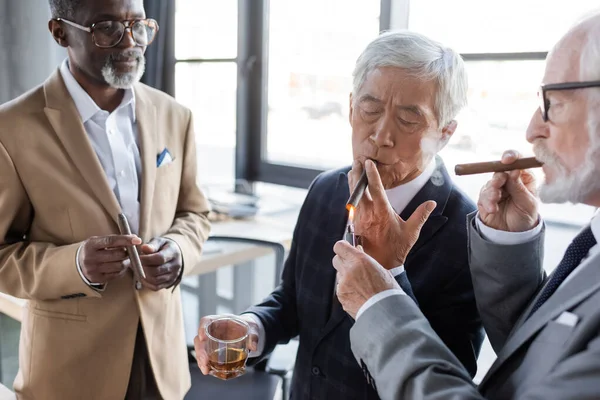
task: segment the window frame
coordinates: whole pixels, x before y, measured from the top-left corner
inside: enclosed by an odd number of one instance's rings
[[[301,188],[307,188],[318,174],[323,173],[322,169],[276,163],[266,160],[268,133],[267,129],[268,89],[268,51],[267,44],[269,39],[268,22],[270,0],[259,0],[253,1],[239,0],[238,59],[238,84],[235,174],[236,181],[264,182]],[[380,31],[390,29],[392,0],[380,0]],[[239,185],[235,190],[239,192],[247,192],[248,185]]]
[[[177,63],[236,63],[238,72],[236,112],[235,182],[244,181],[251,184],[236,184],[235,191],[245,193],[254,191],[253,182],[263,182],[307,189],[314,178],[325,170],[305,166],[296,166],[272,162],[267,159],[268,75],[269,8],[270,0],[238,0],[238,33],[237,58],[200,58],[174,59],[173,74]],[[380,32],[394,28],[408,28],[410,0],[380,0]],[[545,60],[548,52],[517,52],[513,53],[465,53],[461,55],[465,62],[478,61],[510,61]]]

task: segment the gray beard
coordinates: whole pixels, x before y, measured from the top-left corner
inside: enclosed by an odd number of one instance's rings
[[[137,64],[134,70],[128,73],[118,73],[111,58],[107,59],[105,64],[101,71],[104,79],[109,86],[118,89],[130,89],[136,83],[140,81],[145,71],[145,65],[146,61],[143,55],[141,57],[137,57]]]
[[[593,194],[600,192],[600,140],[592,133],[589,138],[591,142],[582,165],[574,171],[569,173],[565,167],[561,164],[559,159],[546,148],[541,142],[534,145],[534,152],[537,158],[549,166],[557,172],[557,178],[551,183],[543,182],[539,188],[539,196],[541,201],[545,203],[563,203],[568,202],[575,203],[583,203]],[[598,127],[590,127],[590,132],[596,132]]]

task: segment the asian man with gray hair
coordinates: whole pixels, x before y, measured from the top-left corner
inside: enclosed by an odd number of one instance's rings
[[[333,263],[340,277],[337,293],[344,310],[358,317],[351,331],[352,349],[357,361],[363,364],[376,381],[379,395],[385,399],[598,399],[600,395],[600,281],[600,217],[597,213],[568,246],[563,258],[550,276],[546,277],[542,265],[544,249],[544,224],[538,213],[535,179],[529,171],[497,172],[481,191],[477,211],[469,216],[469,260],[477,302],[487,334],[498,357],[478,388],[427,319],[377,261],[363,252],[340,242],[335,245],[336,256]],[[526,135],[538,160],[542,161],[545,177],[539,191],[540,200],[547,203],[573,202],[600,208],[600,30],[600,12],[577,24],[556,45],[548,55],[543,83],[539,91],[540,106],[533,114]],[[410,248],[414,230],[393,228],[396,242],[387,242],[389,253]],[[378,208],[374,201],[383,197],[376,171],[371,171],[374,177],[372,213],[385,212],[386,208]],[[504,153],[502,162],[510,164],[520,157],[514,150]],[[376,223],[386,225],[383,218]]]
[[[467,80],[463,62],[456,52],[417,33],[400,31],[383,34],[371,42],[358,59],[354,74],[354,87],[349,99],[349,117],[352,130],[353,166],[323,173],[312,183],[298,219],[291,249],[280,284],[267,299],[244,314],[254,331],[251,357],[265,357],[278,344],[299,336],[299,347],[291,390],[294,399],[378,399],[373,382],[355,361],[350,350],[349,332],[354,323],[334,297],[335,271],[332,267],[333,245],[343,236],[348,215],[345,207],[349,194],[364,166],[373,169],[375,160],[397,224],[422,228],[420,236],[410,253],[388,257],[389,235],[371,228],[372,215],[363,211],[363,204],[370,203],[368,196],[363,197],[357,209],[355,225],[365,249],[383,264],[399,281],[410,282],[420,308],[438,334],[471,375],[475,374],[477,357],[483,337],[481,321],[476,307],[467,258],[466,217],[476,206],[453,185],[441,159],[435,155],[448,141],[457,127],[455,116],[466,103]],[[204,327],[214,316],[202,317],[196,344],[199,365],[204,373],[208,372]]]

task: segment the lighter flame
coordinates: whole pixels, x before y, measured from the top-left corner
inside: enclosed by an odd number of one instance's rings
[[[352,205],[349,205],[348,208],[349,213],[348,220],[348,224],[352,224],[354,219],[355,209]]]

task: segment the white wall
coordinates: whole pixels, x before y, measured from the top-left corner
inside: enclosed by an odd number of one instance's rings
[[[0,104],[14,98],[32,88],[44,82],[61,61],[66,57],[66,52],[54,42],[47,27],[47,23],[50,17],[49,9],[47,0],[0,0]]]

